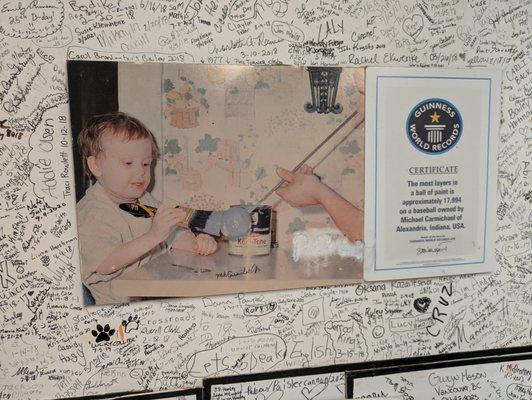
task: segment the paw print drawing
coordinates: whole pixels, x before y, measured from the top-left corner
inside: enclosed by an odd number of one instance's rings
[[[99,324],[97,324],[97,328],[91,332],[94,337],[96,337],[96,343],[98,343],[102,341],[108,341],[110,340],[110,336],[114,336],[115,330],[110,328],[109,324],[105,324],[104,328]]]
[[[138,330],[140,321],[138,315],[132,316],[130,315],[127,320],[123,320],[122,323],[123,328],[124,326],[125,333],[128,333],[134,330]]]

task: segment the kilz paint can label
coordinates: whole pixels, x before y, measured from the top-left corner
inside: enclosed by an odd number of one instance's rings
[[[251,219],[252,221],[249,235],[233,240],[229,240],[229,254],[240,256],[248,255],[252,256],[269,255],[271,248],[271,230],[272,210],[271,206],[264,205],[256,208],[250,213]]]

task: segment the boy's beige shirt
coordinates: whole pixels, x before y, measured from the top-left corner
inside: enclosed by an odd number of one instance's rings
[[[106,194],[101,184],[97,183],[88,189],[85,195],[77,204],[77,220],[81,261],[82,282],[89,288],[97,304],[108,304],[129,302],[128,298],[120,297],[112,292],[111,281],[119,276],[127,269],[138,267],[166,251],[166,242],[162,243],[133,263],[111,274],[105,275],[96,273],[96,268],[105,257],[110,254],[113,249],[138,237],[147,232],[151,225],[151,219],[133,216],[119,208]],[[150,193],[146,192],[139,200],[143,204],[157,207],[159,203]]]

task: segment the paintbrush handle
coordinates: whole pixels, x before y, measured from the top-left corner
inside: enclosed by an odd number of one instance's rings
[[[154,218],[158,208],[138,203],[123,203],[119,205],[120,209],[124,210],[137,217]],[[174,207],[186,212],[184,218],[177,220],[176,225],[183,228],[189,228],[190,222],[198,212],[203,210],[197,210],[189,207],[177,206]]]
[[[356,110],[350,115],[339,125],[320,143],[305,157],[293,168],[291,172],[294,173],[307,161],[337,133],[341,129],[353,118],[358,114],[358,110]],[[277,184],[264,195],[256,205],[257,206],[261,205],[262,203],[278,189],[279,189],[284,182],[286,182],[282,178]],[[363,119],[355,125],[355,129],[362,123]]]
[[[187,228],[191,228],[190,223],[191,221],[199,210],[196,210],[192,208],[180,206],[176,206],[174,207],[184,211],[185,212],[185,216],[183,220],[178,220],[177,225],[177,226]]]
[[[205,233],[214,236],[219,236],[224,220],[224,212],[216,211],[201,210],[182,206],[176,206],[176,208],[184,211],[185,215],[179,219],[176,218],[176,226],[182,228],[189,229],[194,233]],[[153,218],[157,212],[157,208],[137,203],[122,203],[118,207],[136,217]]]

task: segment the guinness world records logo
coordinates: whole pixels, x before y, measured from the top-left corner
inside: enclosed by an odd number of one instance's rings
[[[457,108],[449,101],[439,98],[431,98],[418,103],[410,112],[406,122],[407,135],[410,142],[415,148],[422,152],[429,154],[439,154],[448,151],[455,146],[461,137],[463,125],[461,116]]]

